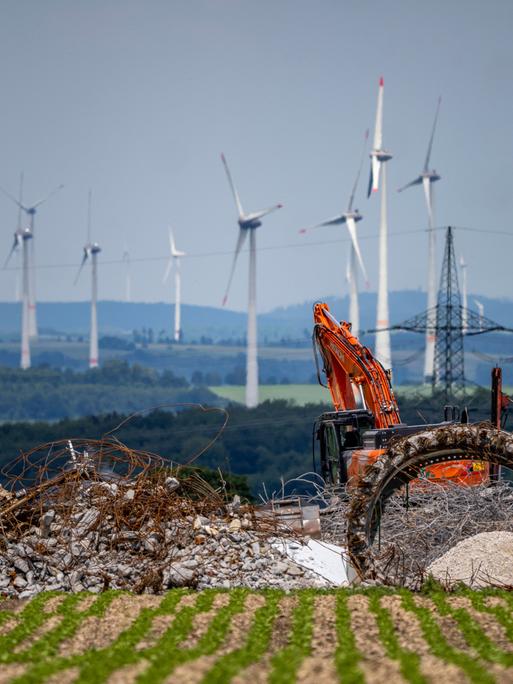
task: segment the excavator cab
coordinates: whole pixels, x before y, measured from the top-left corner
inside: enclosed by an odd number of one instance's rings
[[[425,431],[466,423],[456,419],[443,421],[439,423],[419,425],[407,425],[402,423],[386,428],[376,428],[373,414],[366,410],[354,410],[323,413],[315,422],[313,451],[315,462],[317,454],[316,441],[318,444],[320,473],[326,483],[335,486],[352,485],[371,463],[377,460],[386,450],[392,439],[401,437],[406,438]],[[442,482],[451,481],[464,485],[476,485],[488,480],[490,473],[488,464],[464,459],[464,453],[457,448],[457,460],[450,454],[451,448],[444,452],[447,457],[447,462],[427,466],[423,468],[419,479],[414,481],[413,486],[417,486],[422,481]]]
[[[325,481],[335,485],[347,483],[353,451],[362,448],[364,431],[372,430],[375,426],[374,416],[370,411],[361,409],[350,411],[324,413],[317,419],[314,430],[315,439],[319,443],[321,475]]]

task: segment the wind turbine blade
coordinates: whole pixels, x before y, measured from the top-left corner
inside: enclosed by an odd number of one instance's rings
[[[83,268],[89,256],[89,252],[86,250],[84,250],[84,254],[78,271],[74,282],[74,285],[78,284],[77,283]]]
[[[303,234],[311,230],[321,227],[337,225],[343,225],[346,221],[346,217],[341,214],[322,222],[309,227],[299,230],[299,233]]]
[[[87,224],[87,243],[90,244],[91,242],[91,231],[92,209],[92,191],[93,190],[89,189],[88,194],[88,201]]]
[[[64,187],[64,186],[65,185],[61,184],[58,186],[47,195],[43,198],[30,207],[31,209],[35,209],[44,203]]]
[[[227,286],[223,300],[223,306],[226,304],[234,273],[238,256],[243,246],[247,236],[247,230],[240,229],[236,245],[234,256],[230,273]]]
[[[161,282],[165,283],[167,280],[169,276],[172,269],[173,263],[173,259],[171,258],[168,263],[163,277],[163,281]]]
[[[26,210],[26,206],[25,208],[18,199],[17,199],[10,193],[2,187],[0,185],[0,192],[2,193],[17,205],[20,209],[25,210]]]
[[[427,176],[422,179],[427,208],[428,212],[429,223],[429,227],[433,229],[433,212],[432,195],[432,191],[430,179]]]
[[[243,217],[243,211],[239,196],[234,183],[224,154],[221,154],[221,157],[232,192],[238,212],[239,218]]]
[[[174,235],[171,226],[169,229],[169,238],[170,252],[172,256],[176,256],[176,248],[174,239]]]
[[[355,221],[352,217],[348,217],[346,223],[351,239],[358,261],[359,265],[364,276],[366,283],[368,280],[367,272],[363,260],[358,241]]]
[[[23,206],[22,204],[23,200],[24,173],[23,170],[20,175],[19,193],[18,210],[18,219],[17,230],[21,232],[21,226]]]
[[[17,249],[19,245],[20,239],[19,241],[19,236],[16,232],[13,244],[9,253],[5,261],[3,268],[6,268],[12,256]]]
[[[376,114],[375,129],[374,134],[373,149],[378,150],[382,149],[382,135],[383,113],[383,102],[384,84],[384,80],[382,76],[379,83],[378,100]]]
[[[345,274],[347,283],[350,283],[351,279],[351,258],[350,249],[347,250],[346,268],[346,272]]]
[[[371,157],[371,162],[369,178],[367,193],[367,198],[369,198],[372,192],[373,184],[373,166],[372,159]]]
[[[424,172],[427,172],[429,169],[429,165],[432,148],[434,138],[439,112],[441,101],[441,97],[439,97],[434,121],[431,134],[424,166]]]
[[[365,133],[364,140],[360,162],[359,167],[350,198],[348,208],[348,212],[352,211],[352,207],[354,200],[354,198],[359,181],[364,160],[369,132],[368,128]]]
[[[408,183],[401,187],[396,191],[401,192],[408,188],[421,183],[422,181],[422,177],[419,177],[414,180]]]
[[[368,198],[372,192],[377,192],[379,189],[379,180],[381,165],[381,163],[376,156],[372,155],[371,160],[371,170],[368,189]]]
[[[265,209],[258,212],[254,212],[246,216],[246,219],[257,220],[283,207],[283,204],[277,204]]]

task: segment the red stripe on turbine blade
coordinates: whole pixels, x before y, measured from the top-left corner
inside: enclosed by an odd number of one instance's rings
[[[383,76],[380,77],[380,81],[379,83],[380,87],[383,87],[384,85],[384,80]]]

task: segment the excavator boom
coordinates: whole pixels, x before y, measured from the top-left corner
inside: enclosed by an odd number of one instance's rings
[[[327,304],[318,302],[314,307],[314,341],[323,360],[323,364],[334,406],[337,411],[355,410],[357,406],[356,394],[363,408],[371,412],[374,416],[376,428],[386,428],[401,424],[398,406],[391,386],[389,374],[372,354],[368,348],[363,346],[351,332],[351,325],[343,321],[339,323],[332,315]]]

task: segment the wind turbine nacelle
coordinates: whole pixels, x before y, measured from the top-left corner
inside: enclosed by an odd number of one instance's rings
[[[355,209],[355,210],[351,212],[347,212],[344,216],[345,220],[344,222],[346,222],[348,218],[352,218],[355,222],[361,221],[363,219],[363,215],[361,215],[358,209]]]
[[[435,182],[441,179],[441,176],[434,170],[427,172],[422,176],[429,178],[430,182]]]
[[[257,219],[253,219],[249,218],[250,219],[240,219],[238,222],[241,229],[246,230],[250,230],[255,229],[261,226],[262,222],[261,221]]]
[[[100,252],[101,250],[101,249],[98,243],[93,243],[90,248],[90,253],[92,254],[96,254]]]
[[[385,162],[390,160],[393,156],[391,152],[384,150],[376,150],[372,152],[370,156],[375,156],[379,162]]]

